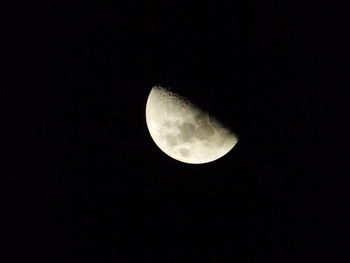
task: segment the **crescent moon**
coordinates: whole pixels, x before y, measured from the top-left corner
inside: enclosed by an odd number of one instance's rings
[[[196,164],[207,163],[218,159],[225,155],[235,146],[238,141],[237,136],[213,117],[196,106],[187,99],[165,88],[154,86],[150,92],[146,105],[146,122],[151,136],[157,146],[166,154],[174,159],[185,163]]]

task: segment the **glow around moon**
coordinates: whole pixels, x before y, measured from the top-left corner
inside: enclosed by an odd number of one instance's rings
[[[169,156],[181,162],[196,164],[211,162],[225,155],[234,147],[238,140],[234,133],[225,127],[212,116],[197,107],[186,99],[162,87],[153,87],[149,95],[146,106],[146,121],[151,136],[158,147]]]

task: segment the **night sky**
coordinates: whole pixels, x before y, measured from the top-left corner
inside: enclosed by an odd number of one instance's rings
[[[7,49],[8,64],[0,64],[9,78],[10,95],[16,100],[3,103],[5,135],[5,171],[2,181],[4,226],[5,262],[164,262],[247,262],[251,263],[318,262],[322,259],[331,262],[344,262],[335,259],[347,246],[346,175],[334,162],[345,160],[345,156],[336,158],[344,129],[337,123],[347,122],[334,110],[348,110],[344,99],[336,100],[337,88],[345,88],[343,63],[347,61],[343,52],[346,47],[341,15],[330,12],[330,7],[289,1],[157,1],[153,0],[135,1],[48,1],[38,4],[27,3],[13,16],[3,8],[9,41]],[[145,108],[148,94],[154,85],[168,87],[214,115],[238,135],[240,141],[227,155],[211,163],[196,165],[181,163],[165,155],[154,143],[146,127]],[[7,69],[15,69],[12,76]]]

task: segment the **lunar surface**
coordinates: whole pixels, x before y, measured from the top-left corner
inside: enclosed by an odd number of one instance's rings
[[[169,90],[158,86],[152,88],[147,101],[146,108],[146,121],[151,136],[158,147],[169,156],[179,161],[187,163],[196,164],[211,162],[225,155],[234,147],[238,140],[234,133],[225,127],[212,116],[198,108],[188,100]]]

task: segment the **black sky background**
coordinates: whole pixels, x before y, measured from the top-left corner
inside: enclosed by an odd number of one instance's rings
[[[5,262],[134,262],[315,262],[319,259],[346,262],[342,252],[347,246],[346,174],[337,163],[345,160],[345,155],[335,157],[344,145],[340,135],[347,134],[341,125],[347,120],[335,112],[347,110],[344,96],[339,100],[338,91],[346,86],[344,79],[346,57],[342,16],[326,5],[307,3],[267,1],[146,1],[87,2],[83,1],[51,1],[23,6],[12,17],[7,6],[3,9],[6,35],[9,40],[5,55],[7,63],[2,63],[2,71],[8,76],[10,91],[3,91],[4,127],[11,127],[4,130],[5,174],[3,179]],[[207,110],[236,132],[240,140],[231,152],[217,161],[201,165],[191,165],[178,162],[168,157],[159,150],[149,135],[145,120],[145,107],[148,94],[154,85],[169,87]],[[14,102],[7,100],[7,95],[13,95]]]

